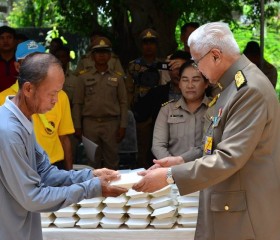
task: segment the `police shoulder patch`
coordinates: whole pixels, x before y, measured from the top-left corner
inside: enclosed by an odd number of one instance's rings
[[[174,99],[172,99],[166,102],[161,105],[163,107],[176,100]]]
[[[235,75],[235,84],[237,88],[237,90],[238,90],[247,84],[247,81],[242,71],[240,69]]]

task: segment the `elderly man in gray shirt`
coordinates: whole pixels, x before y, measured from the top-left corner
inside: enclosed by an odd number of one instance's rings
[[[8,96],[5,103],[0,109],[1,122],[0,123],[0,201],[0,228],[1,240],[38,240],[42,239],[42,234],[40,216],[40,212],[45,212],[54,211],[80,201],[86,198],[91,198],[99,196],[116,196],[127,191],[122,188],[109,186],[108,181],[117,178],[118,173],[114,171],[106,169],[71,171],[58,170],[55,166],[50,165],[48,157],[41,147],[37,144],[34,135],[31,115],[35,113],[44,113],[50,110],[57,101],[57,94],[62,88],[64,81],[63,71],[58,60],[50,54],[40,53],[36,53],[28,56],[24,61],[21,66],[19,74],[19,93],[15,96]]]

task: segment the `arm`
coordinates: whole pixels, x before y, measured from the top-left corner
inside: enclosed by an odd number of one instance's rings
[[[119,82],[117,91],[118,99],[120,107],[120,128],[126,128],[128,119],[128,115],[127,100],[127,96],[124,82],[122,78],[119,78]]]
[[[167,121],[168,117],[168,106],[164,107],[162,107],[157,117],[154,129],[153,138],[152,151],[154,155],[157,159],[160,159],[165,157],[172,156],[171,155],[168,149],[169,139],[169,126]]]
[[[59,136],[63,149],[64,153],[65,169],[67,170],[71,170],[73,167],[73,161],[72,152],[72,148],[69,136],[67,135],[62,135],[64,136]]]
[[[79,78],[75,86],[76,86],[73,97],[73,104],[72,115],[74,127],[76,129],[82,129],[82,113],[84,101],[84,95],[85,97],[84,90],[85,92],[84,87],[83,79],[80,77]]]
[[[17,141],[12,144],[5,146],[5,150],[0,151],[0,159],[8,159],[8,161],[1,161],[1,170],[3,171],[1,175],[1,181],[9,193],[19,203],[28,211],[54,211],[58,209],[80,201],[85,198],[89,198],[101,196],[102,192],[101,186],[99,178],[94,178],[90,170],[87,170],[75,173],[72,171],[60,171],[55,167],[50,165],[45,153],[42,155],[43,150],[35,148],[37,161],[37,166],[32,164],[34,163],[30,157],[26,152],[26,147],[22,144],[19,136]],[[58,184],[54,187],[48,183],[52,184],[62,182],[62,178],[68,175],[66,182],[71,180],[81,180],[81,182],[62,187]]]
[[[233,175],[245,165],[252,156],[262,136],[265,127],[268,122],[268,107],[263,97],[260,93],[253,89],[246,90],[246,88],[238,91],[224,111],[222,118],[226,119],[224,129],[221,129],[222,133],[221,139],[214,150],[213,154],[204,156],[191,162],[188,162],[179,166],[172,167],[172,172],[176,183],[179,189],[181,195],[183,195],[206,188],[221,182]]]

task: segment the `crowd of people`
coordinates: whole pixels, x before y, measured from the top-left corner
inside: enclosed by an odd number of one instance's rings
[[[278,124],[280,116],[279,103],[274,89],[277,79],[277,70],[265,60],[261,65],[259,46],[257,42],[249,42],[242,54],[227,24],[218,22],[201,25],[187,22],[181,29],[181,39],[185,49],[178,50],[162,59],[157,56],[159,36],[155,29],[147,28],[140,35],[142,55],[129,63],[128,68],[124,70],[117,55],[113,53],[112,43],[103,33],[95,32],[90,37],[90,44],[86,54],[80,59],[75,72],[69,69],[70,51],[59,38],[52,41],[48,53],[43,45],[32,40],[23,39],[20,43],[16,38],[15,30],[6,26],[0,27],[0,105],[1,122],[0,155],[0,191],[5,209],[0,208],[0,216],[8,216],[9,222],[22,227],[17,231],[12,231],[10,224],[0,224],[0,231],[6,239],[42,239],[37,212],[55,210],[85,198],[97,196],[117,196],[127,189],[109,186],[109,182],[118,177],[119,161],[118,146],[127,133],[128,111],[132,111],[136,124],[138,151],[136,167],[145,167],[142,180],[133,187],[137,191],[151,192],[175,182],[182,195],[201,190],[196,239],[273,239],[280,234],[277,225],[280,219],[280,213],[277,209],[280,193],[279,135]],[[87,162],[94,170],[72,171],[75,160],[75,148],[81,141],[82,135],[98,145],[94,161]],[[15,207],[21,213],[21,217],[12,214]],[[274,221],[268,220],[273,215]]]

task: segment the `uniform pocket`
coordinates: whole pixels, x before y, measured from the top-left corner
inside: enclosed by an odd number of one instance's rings
[[[217,192],[211,194],[210,205],[210,209],[212,213],[213,219],[213,223],[215,235],[215,240],[225,240],[223,239],[232,240],[237,240],[235,239],[243,240],[248,239],[252,240],[256,238],[255,237],[253,229],[248,212],[247,205],[246,195],[245,191],[238,191],[234,192]]]
[[[97,82],[90,81],[86,81],[85,86],[85,94],[86,96],[94,94],[94,87],[96,83]]]
[[[171,139],[175,139],[183,137],[185,133],[185,128],[187,127],[186,118],[182,115],[176,115],[175,117],[173,116],[169,116],[167,120],[168,123],[170,127],[170,137]]]

